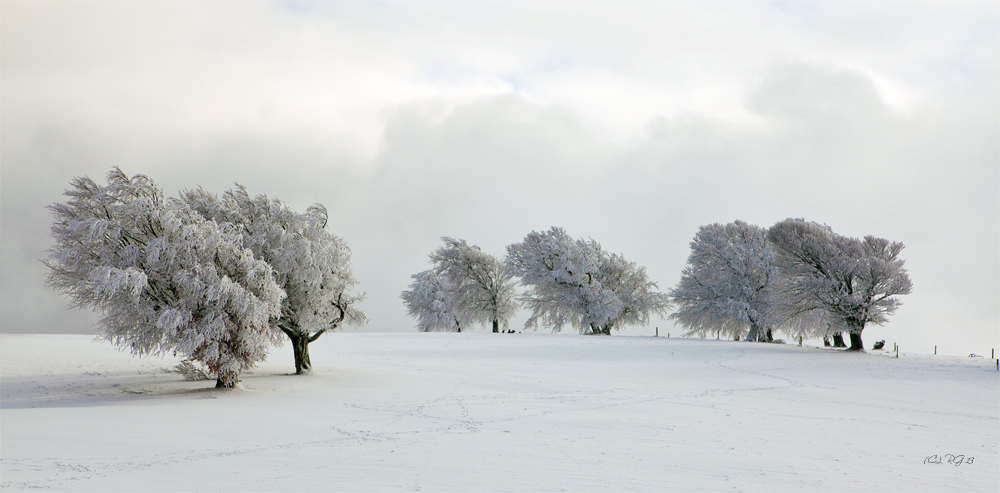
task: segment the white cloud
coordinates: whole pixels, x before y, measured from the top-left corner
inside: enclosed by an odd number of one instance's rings
[[[462,237],[496,254],[532,230],[559,224],[645,265],[664,290],[676,282],[697,225],[742,219],[765,226],[791,215],[825,222],[846,235],[874,234],[904,241],[916,289],[889,327],[875,333],[928,346],[956,339],[954,354],[997,341],[1000,231],[998,179],[998,7],[992,3],[827,2],[433,3],[4,2],[0,4],[2,217],[0,295],[4,330],[82,327],[41,284],[48,217],[44,210],[76,175],[102,176],[113,165],[157,179],[169,193],[198,185],[220,192],[237,181],[301,208],[320,201],[332,210],[331,226],[351,244],[374,330],[405,330],[412,326],[397,297],[443,235]]]

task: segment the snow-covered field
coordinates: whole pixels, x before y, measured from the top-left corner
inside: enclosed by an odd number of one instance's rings
[[[161,369],[177,362],[172,358],[134,358],[88,336],[1,335],[0,479],[3,489],[38,488],[79,491],[574,491],[595,490],[618,491],[1000,491],[1000,375],[992,360],[923,355],[851,354],[824,349],[713,340],[520,334],[383,334],[339,333],[326,335],[311,346],[315,375],[294,377],[290,348],[279,348],[254,374],[243,377],[244,390],[216,391],[208,381],[188,382]],[[943,458],[942,464],[925,463],[934,454]]]

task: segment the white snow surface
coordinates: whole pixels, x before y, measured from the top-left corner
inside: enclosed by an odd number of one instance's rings
[[[47,335],[0,335],[0,487],[5,490],[36,488],[78,491],[838,491],[1000,491],[1000,375],[991,359],[918,355],[858,354],[820,348],[728,341],[646,337],[467,333],[332,333],[310,345],[315,374],[295,377],[290,347],[279,348],[236,390],[214,390],[214,381],[187,382],[160,369],[178,363],[176,358],[135,358],[89,336]],[[964,456],[961,465],[947,464],[948,454]],[[933,454],[945,458],[940,465],[924,463]]]

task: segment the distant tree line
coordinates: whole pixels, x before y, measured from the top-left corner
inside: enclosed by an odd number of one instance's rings
[[[432,268],[412,276],[413,280],[401,297],[421,331],[461,331],[476,323],[491,325],[494,333],[508,326],[509,320],[520,306],[531,312],[524,328],[544,326],[556,332],[569,325],[584,334],[605,334],[628,325],[648,325],[651,315],[663,315],[674,306],[676,310],[668,317],[686,329],[686,336],[716,335],[739,340],[772,342],[776,331],[795,337],[833,339],[833,346],[846,347],[842,334],[849,335],[851,350],[863,350],[862,332],[866,326],[883,324],[901,304],[897,296],[910,293],[912,284],[899,256],[904,244],[870,236],[860,239],[835,234],[829,227],[800,219],[786,219],[766,229],[740,221],[702,226],[690,244],[691,252],[678,284],[664,295],[648,277],[645,269],[617,254],[605,252],[597,241],[571,238],[561,227],[528,234],[523,241],[507,246],[503,261],[461,240],[443,237],[445,245],[430,255]],[[517,283],[526,289],[517,295]]]
[[[415,274],[409,290],[403,292],[401,296],[410,314],[418,320],[418,328],[423,331],[460,331],[471,322],[492,323],[493,332],[498,332],[500,326],[506,327],[519,306],[525,306],[531,313],[525,328],[547,327],[556,332],[569,325],[584,334],[607,334],[624,326],[648,324],[651,314],[665,315],[670,303],[668,296],[656,290],[657,285],[649,280],[645,269],[619,255],[606,252],[596,240],[573,239],[562,228],[552,227],[549,231],[529,233],[522,242],[508,245],[506,258],[502,261],[461,240],[443,237],[445,245],[430,255],[432,269]],[[524,293],[516,295],[515,278],[527,289]]]

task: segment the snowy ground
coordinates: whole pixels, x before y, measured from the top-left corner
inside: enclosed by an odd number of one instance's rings
[[[87,336],[0,335],[0,488],[39,488],[79,491],[323,491],[693,491],[1000,491],[1000,376],[992,360],[948,357],[846,353],[816,348],[673,338],[502,334],[375,334],[341,333],[324,336],[311,347],[316,374],[304,377],[286,375],[292,367],[289,347],[279,349],[252,375],[244,377],[244,391],[215,391],[212,382],[187,382],[160,369],[174,365],[176,359],[135,359]],[[961,465],[947,464],[946,454],[965,456]],[[941,465],[924,463],[932,455],[944,457]]]

